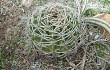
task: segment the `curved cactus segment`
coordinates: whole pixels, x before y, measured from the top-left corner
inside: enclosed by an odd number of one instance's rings
[[[110,33],[110,24],[105,21],[98,18],[90,17],[86,18],[85,18],[82,20],[86,23],[94,24],[98,25],[102,27]]]

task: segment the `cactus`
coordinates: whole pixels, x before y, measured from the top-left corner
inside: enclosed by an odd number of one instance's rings
[[[77,17],[75,13],[74,12],[73,8],[66,6],[62,5],[64,4],[57,3],[53,4],[54,3],[50,3],[48,4],[47,4],[34,11],[31,18],[31,22],[29,23],[30,33],[31,38],[34,44],[37,48],[45,53],[49,53],[53,52],[60,53],[65,53],[71,49],[72,48],[76,46],[74,46],[75,44],[75,40],[78,35],[78,22],[76,21],[76,17]]]

